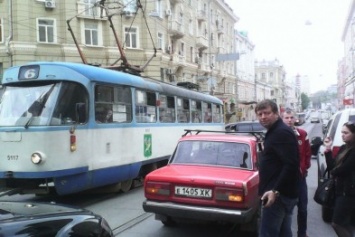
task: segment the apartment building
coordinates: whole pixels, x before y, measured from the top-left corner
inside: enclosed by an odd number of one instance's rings
[[[272,99],[279,105],[281,110],[286,106],[287,89],[286,88],[286,71],[283,65],[279,62],[278,58],[273,60],[269,60],[255,61],[255,69],[256,89],[257,101],[265,99]]]
[[[34,61],[56,61],[79,62],[100,66],[122,68],[129,65],[128,70],[141,75],[174,84],[189,82],[199,87],[200,91],[213,94],[228,102],[236,99],[236,71],[235,60],[216,60],[217,55],[236,54],[234,25],[238,20],[229,6],[225,4],[223,0],[169,0],[141,1],[122,0],[118,1],[76,0],[34,0],[24,1],[0,0],[0,73],[8,67]]]
[[[225,112],[235,117],[226,116],[226,121],[255,120],[254,106],[261,99],[272,98],[279,104],[285,104],[284,83],[286,72],[277,60],[270,62],[254,62],[254,45],[248,37],[247,32],[234,30],[239,19],[223,0],[166,0],[142,1],[121,0],[117,1],[93,0],[30,0],[26,1],[0,0],[0,77],[6,68],[35,61],[62,61],[83,63],[118,69],[173,84],[187,86],[216,96],[225,102]]]

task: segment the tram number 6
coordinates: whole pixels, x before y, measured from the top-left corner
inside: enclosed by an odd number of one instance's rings
[[[8,155],[7,158],[9,160],[18,160],[18,155]]]

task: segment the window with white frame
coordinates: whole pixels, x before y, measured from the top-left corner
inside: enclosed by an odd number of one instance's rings
[[[157,47],[158,49],[162,49],[163,51],[164,43],[164,37],[163,33],[158,32],[157,39]]]
[[[99,15],[98,14],[97,7],[95,7],[95,3],[99,1],[95,0],[85,0],[83,1],[84,3],[84,8],[85,10],[84,15],[87,16],[91,16],[91,17]]]
[[[138,43],[139,45],[138,38],[138,29],[134,27],[125,27],[125,43],[127,48],[138,48]]]
[[[38,42],[45,43],[55,43],[56,41],[56,23],[55,19],[50,19],[38,18],[37,21]]]
[[[162,1],[160,0],[156,0],[156,9],[155,9],[159,16],[160,17],[162,17]]]
[[[0,18],[0,43],[3,43],[4,42],[3,35],[3,20],[4,19]]]
[[[185,56],[185,43],[183,42],[181,42],[180,45],[179,55],[184,56]]]
[[[191,19],[189,19],[189,34],[193,35],[193,20]]]
[[[99,44],[99,30],[98,23],[93,21],[85,21],[84,24],[85,40],[85,44],[91,46],[98,46]]]

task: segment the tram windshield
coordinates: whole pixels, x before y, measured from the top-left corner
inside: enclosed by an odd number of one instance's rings
[[[3,92],[0,105],[0,126],[24,126],[26,129],[29,126],[50,126],[67,124],[71,124],[77,122],[85,122],[78,119],[78,105],[87,105],[87,97],[85,91],[81,86],[74,83],[66,82],[62,82],[60,83],[45,84],[26,86],[6,86]]]

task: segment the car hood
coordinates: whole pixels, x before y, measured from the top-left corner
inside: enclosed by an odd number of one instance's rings
[[[174,165],[172,164],[154,171],[155,172],[150,173],[146,178],[147,181],[151,180],[158,181],[165,181],[181,183],[189,183],[191,182],[203,184],[212,184],[221,183],[239,187],[245,182],[251,179],[253,176],[258,175],[258,172],[247,170],[231,168],[221,167],[211,167],[191,165]]]
[[[0,201],[0,221],[3,220],[15,218],[20,217],[30,217],[32,218],[42,216],[46,216],[62,214],[82,214],[86,213],[90,214],[90,212],[86,210],[69,206],[57,205],[53,203],[47,203],[25,202],[20,202]]]

